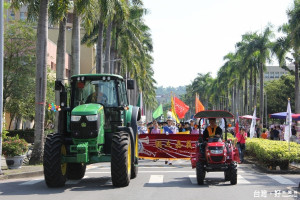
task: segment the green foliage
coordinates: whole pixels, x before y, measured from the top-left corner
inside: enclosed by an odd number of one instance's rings
[[[251,139],[247,139],[246,142],[246,152],[251,155],[254,156],[260,161],[268,166],[280,166],[286,163],[292,162],[292,161],[300,163],[300,147],[297,143],[291,142],[290,145],[290,150],[289,152],[288,142],[284,141],[279,141],[269,140],[258,138],[253,138]]]
[[[2,146],[2,152],[5,157],[10,157],[24,155],[26,152],[28,148],[28,144],[27,143],[24,139],[20,139],[17,134],[17,136],[13,137],[8,137],[3,141]]]
[[[34,107],[35,97],[34,93],[35,83],[35,67],[36,59],[35,54],[36,32],[30,24],[20,21],[15,21],[15,22],[8,24],[5,30],[4,39],[5,42],[4,47],[5,58],[4,56],[4,78],[3,83],[4,109],[11,114],[12,117],[21,117],[32,121],[34,114]]]
[[[290,75],[285,75],[280,77],[280,79],[267,82],[266,81],[265,90],[267,94],[268,113],[272,113],[281,112],[285,110],[286,110],[287,101],[287,97],[291,99],[291,109],[294,110],[295,108],[295,77]]]

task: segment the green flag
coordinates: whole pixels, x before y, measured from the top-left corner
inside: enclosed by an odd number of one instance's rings
[[[163,108],[161,103],[158,108],[153,112],[153,119],[155,119],[159,117],[163,114]]]

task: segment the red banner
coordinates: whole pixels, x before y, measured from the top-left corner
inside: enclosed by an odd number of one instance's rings
[[[177,115],[180,119],[184,118],[184,117],[186,113],[189,109],[189,106],[188,106],[182,101],[176,97],[174,97],[175,110]]]
[[[199,135],[197,134],[168,134],[170,135],[162,134],[140,134],[139,137],[139,157],[143,158],[152,159],[190,159],[191,155],[195,155],[195,142],[198,141]]]

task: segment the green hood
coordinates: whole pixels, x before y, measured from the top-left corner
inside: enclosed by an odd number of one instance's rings
[[[103,109],[103,106],[99,104],[83,104],[85,105],[80,105],[76,107],[73,109],[71,114],[74,115],[94,115],[98,114],[101,109]]]

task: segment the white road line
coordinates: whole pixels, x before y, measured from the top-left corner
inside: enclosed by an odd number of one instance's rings
[[[161,175],[151,175],[148,183],[155,184],[159,184],[163,183],[163,177],[165,176]]]
[[[86,175],[82,178],[84,179],[89,177],[90,176],[86,176]]]
[[[240,175],[237,176],[238,181],[237,179],[237,184],[250,184],[250,182],[248,181]]]
[[[19,184],[20,185],[31,185],[44,181],[44,179],[36,179],[34,180],[29,181]]]
[[[65,184],[68,185],[73,185],[77,184],[82,180],[67,180]]]
[[[294,183],[294,182],[279,175],[269,175],[267,176],[273,179],[281,184],[288,185],[296,185],[296,183]]]
[[[139,171],[139,173],[194,173],[194,171]],[[86,172],[86,174],[101,174],[112,173],[109,171],[107,172]]]
[[[156,169],[177,169],[177,167],[137,167],[140,169],[149,169],[147,168]]]
[[[197,182],[196,175],[189,175],[189,178],[192,184],[197,184]]]

